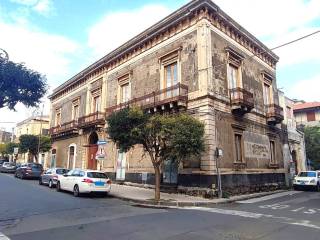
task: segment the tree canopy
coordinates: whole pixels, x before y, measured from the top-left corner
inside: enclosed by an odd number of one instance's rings
[[[305,127],[304,130],[305,135],[305,139],[306,151],[307,159],[311,161],[311,164],[314,169],[320,169],[320,127]]]
[[[189,115],[183,114],[162,115],[158,114],[152,115],[145,113],[140,109],[136,108],[127,108],[114,113],[107,118],[108,125],[107,132],[109,136],[118,146],[121,151],[127,151],[137,144],[141,144],[150,157],[155,171],[155,200],[160,200],[160,186],[161,168],[165,160],[170,160],[178,163],[182,161],[187,161],[190,156],[199,156],[204,150],[204,125],[198,120]]]
[[[14,110],[17,103],[21,103],[28,107],[35,107],[39,104],[40,100],[45,94],[47,90],[46,78],[39,73],[33,70],[29,69],[22,63],[15,63],[4,58],[0,57],[0,108],[7,107],[12,110]]]
[[[51,148],[51,142],[49,137],[45,136],[41,136],[40,141],[40,146],[39,143],[39,136],[26,134],[25,135],[21,135],[19,138],[19,152],[24,153],[30,152],[29,153],[32,155],[29,157],[35,157],[37,161],[38,157],[38,147],[40,152],[45,152],[50,150]]]

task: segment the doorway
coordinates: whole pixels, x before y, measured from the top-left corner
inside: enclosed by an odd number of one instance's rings
[[[298,172],[298,168],[297,159],[297,155],[295,150],[293,150],[291,154],[292,154],[292,159],[295,170],[295,173],[297,176]]]
[[[76,150],[76,146],[75,144],[71,144],[69,147],[68,162],[68,169],[73,169],[75,168],[75,164]]]
[[[51,157],[50,168],[52,168],[56,167],[56,149],[52,149],[51,153]]]
[[[126,164],[126,153],[119,150],[118,153],[117,163],[116,172],[116,179],[119,180],[125,180]]]
[[[96,155],[98,148],[98,144],[97,146],[98,139],[99,141],[98,135],[96,132],[92,132],[90,135],[88,140],[89,144],[88,149],[88,158],[87,169],[97,170],[97,164]]]
[[[178,178],[178,165],[176,161],[170,160],[168,160],[164,162],[163,180],[163,183],[170,184],[177,184]]]

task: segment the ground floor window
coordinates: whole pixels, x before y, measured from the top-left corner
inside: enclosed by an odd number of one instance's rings
[[[275,151],[275,143],[274,141],[270,141],[270,163],[272,164],[276,164]]]
[[[235,160],[238,164],[239,163],[243,162],[242,151],[242,135],[237,133],[236,133],[234,137],[235,141],[235,158],[236,156]]]

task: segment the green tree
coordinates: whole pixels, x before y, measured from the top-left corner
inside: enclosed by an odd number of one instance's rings
[[[7,107],[12,110],[14,110],[17,103],[19,102],[23,104],[28,107],[33,107],[37,106],[47,90],[46,78],[44,76],[37,72],[27,68],[23,63],[15,63],[5,58],[0,56],[0,108]]]
[[[304,129],[305,139],[306,151],[307,159],[311,161],[311,164],[314,169],[320,169],[320,127],[305,127]]]
[[[19,147],[19,144],[12,142],[7,143],[5,144],[5,148],[6,154],[13,154],[14,152],[14,148]]]
[[[37,163],[38,161],[38,153],[41,152],[45,152],[50,150],[51,148],[51,143],[50,138],[46,136],[42,136],[40,139],[40,145],[39,142],[39,137],[40,136],[24,134],[26,135],[21,135],[19,138],[19,150],[21,153],[25,153],[29,152],[30,153],[28,161],[31,162],[33,158],[33,156],[36,160]]]
[[[118,146],[121,151],[127,151],[137,144],[141,144],[145,152],[149,154],[151,160],[155,171],[155,200],[160,201],[160,195],[161,170],[165,161],[170,159],[177,163],[188,160],[189,157],[194,156],[199,156],[204,150],[204,125],[196,119],[188,115],[183,114],[165,115],[158,115],[160,114],[150,115],[145,113],[141,110],[136,108],[131,109],[127,108],[114,113],[107,118],[108,127],[107,132],[109,136]]]
[[[3,155],[7,154],[6,149],[6,144],[0,144],[0,152],[1,156],[5,156]]]

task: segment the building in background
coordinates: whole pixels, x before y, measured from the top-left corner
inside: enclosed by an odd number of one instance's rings
[[[307,126],[320,126],[320,102],[307,102],[305,103],[296,103],[293,108],[294,116],[298,126],[300,125]]]
[[[283,119],[283,110],[279,105],[279,101],[276,80],[276,64],[279,58],[260,41],[232,19],[210,0],[196,0],[189,3],[127,42],[85,69],[54,90],[50,96],[51,106],[51,127],[50,132],[53,143],[52,154],[52,165],[70,168],[80,168],[101,169],[117,180],[122,181],[154,183],[154,170],[148,156],[143,154],[142,148],[138,146],[128,152],[120,152],[115,144],[108,142],[105,147],[106,160],[99,162],[95,158],[98,140],[107,140],[105,119],[111,112],[120,110],[123,106],[138,105],[151,114],[156,113],[165,113],[186,112],[202,121],[205,125],[206,151],[201,158],[191,159],[179,167],[173,162],[167,161],[162,170],[162,184],[183,187],[191,186],[209,188],[216,186],[217,173],[215,152],[217,148],[221,148],[224,154],[219,158],[222,177],[222,186],[225,190],[238,193],[263,190],[269,187],[285,185],[285,173],[283,157],[283,132],[280,124]]]
[[[0,130],[0,144],[4,144],[12,141],[16,138],[15,137],[14,135],[12,139],[12,136],[13,135],[12,132],[8,132],[4,130]]]
[[[294,101],[285,96],[282,91],[278,90],[279,94],[279,98],[280,106],[284,109],[284,113],[283,128],[286,134],[284,140],[283,152],[284,156],[284,165],[287,172],[286,175],[287,185],[290,185],[293,177],[301,171],[307,170],[306,152],[305,145],[304,133],[297,129],[297,125],[295,117],[293,112],[295,104]]]
[[[26,119],[16,125],[16,142],[19,142],[19,137],[22,135],[28,134],[33,135],[40,136],[38,135],[45,136],[49,136],[49,127],[50,129],[49,120],[49,116],[34,116]],[[48,152],[44,153],[39,153],[38,160],[39,158],[39,163],[43,164],[45,166],[49,164],[48,161]],[[17,162],[21,163],[25,163],[28,162],[29,156],[28,152],[24,154],[19,154],[18,157]]]

